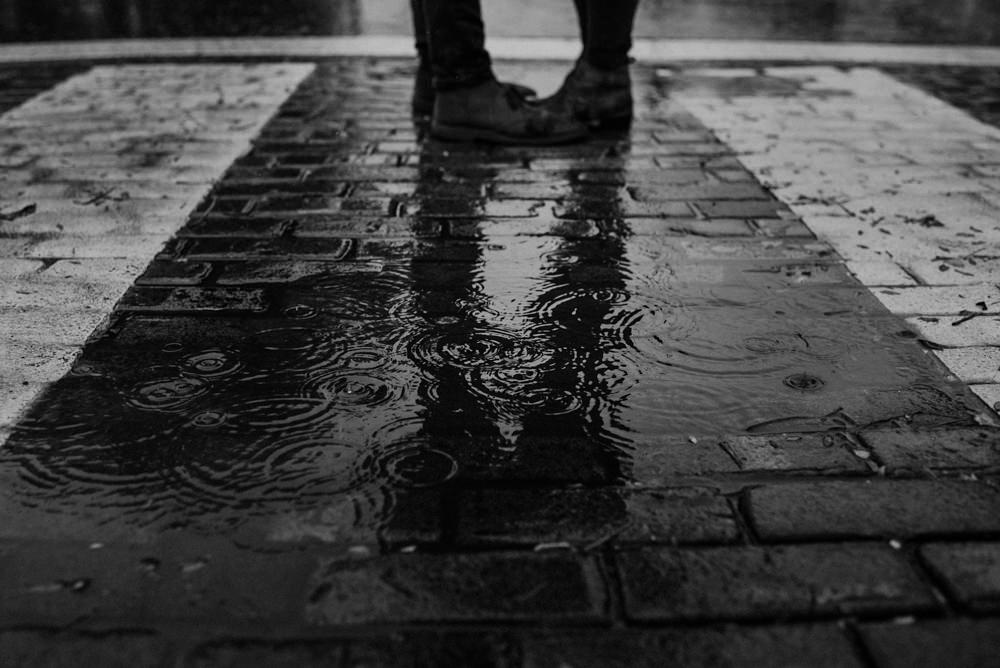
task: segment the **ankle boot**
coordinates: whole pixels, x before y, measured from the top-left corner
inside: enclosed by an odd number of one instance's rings
[[[473,87],[437,92],[430,130],[432,136],[442,139],[458,141],[481,141],[498,144],[520,144],[547,145],[565,143],[582,139],[588,135],[588,128],[565,113],[552,111],[545,105],[528,103],[514,91],[494,79]]]
[[[432,115],[436,95],[432,82],[432,76],[430,70],[425,67],[418,67],[415,79],[414,89],[411,104],[412,115],[416,118],[428,117]],[[530,87],[502,81],[502,85],[513,91],[527,102],[533,100],[538,97],[536,91]]]
[[[631,124],[633,113],[633,100],[631,90],[631,80],[628,64],[613,70],[600,70],[580,59],[566,78],[560,89],[552,96],[540,102],[562,111],[593,128],[627,127]]]

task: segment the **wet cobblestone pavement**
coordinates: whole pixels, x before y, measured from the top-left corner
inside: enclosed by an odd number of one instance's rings
[[[931,344],[858,281],[833,246],[823,241],[674,95],[675,79],[646,66],[636,70],[638,118],[631,131],[557,149],[490,148],[428,141],[408,117],[412,66],[392,59],[321,62],[125,295],[66,376],[49,387],[15,426],[0,453],[0,655],[9,663],[173,665],[503,666],[725,665],[820,666],[988,665],[1000,639],[998,436],[995,413],[926,349]],[[787,93],[795,86],[777,77],[765,83]],[[531,65],[557,78],[561,65]]]

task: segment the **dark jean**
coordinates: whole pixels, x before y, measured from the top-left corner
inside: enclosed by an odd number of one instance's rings
[[[598,69],[610,70],[629,64],[628,54],[632,46],[632,34],[635,16],[639,0],[574,0],[580,27],[580,33],[584,48],[582,59]]]
[[[485,32],[479,0],[411,0],[415,39],[421,67],[431,69],[435,90],[450,90],[478,85],[493,78],[490,56],[485,48]]]

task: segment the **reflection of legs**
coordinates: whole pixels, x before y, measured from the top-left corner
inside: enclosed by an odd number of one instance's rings
[[[631,121],[633,110],[628,54],[632,44],[631,37],[638,0],[623,0],[613,3],[602,0],[574,0],[580,26],[583,53],[561,88],[548,102],[555,104],[577,118],[594,126],[615,126],[626,125]]]

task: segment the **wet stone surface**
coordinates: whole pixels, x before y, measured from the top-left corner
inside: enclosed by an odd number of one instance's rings
[[[413,66],[391,60],[327,62],[287,103],[180,232],[156,257],[67,375],[44,392],[0,451],[0,554],[4,621],[89,628],[206,624],[204,643],[177,649],[195,665],[254,661],[258,651],[305,665],[341,659],[349,665],[407,665],[400,657],[476,657],[486,665],[550,665],[561,657],[556,627],[593,626],[596,657],[619,647],[630,625],[701,624],[683,647],[670,630],[642,636],[634,666],[657,652],[708,662],[722,621],[795,621],[793,627],[745,628],[726,638],[717,655],[737,666],[749,647],[829,647],[829,665],[856,665],[856,637],[812,620],[936,614],[941,606],[926,585],[933,563],[880,544],[841,540],[980,536],[1000,533],[989,414],[851,274],[695,118],[672,102],[652,70],[636,70],[639,115],[630,132],[601,135],[582,145],[537,149],[450,145],[427,140],[407,116]],[[243,623],[269,629],[263,651]],[[522,626],[540,623],[553,632],[525,636]],[[470,635],[448,635],[468,623],[482,626]],[[310,645],[318,628],[331,637]],[[773,653],[793,666],[794,653]]]
[[[937,603],[903,560],[888,547],[855,544],[769,548],[735,547],[678,551],[649,549],[621,552],[620,557],[626,614],[635,621],[652,621],[741,618],[791,618],[804,616],[901,612],[933,609]]]
[[[952,619],[913,624],[881,624],[862,627],[862,638],[878,665],[888,668],[897,668],[922,663],[929,665],[976,666],[987,665],[993,661],[1000,648],[1000,623],[995,619],[973,620],[956,620]]]

